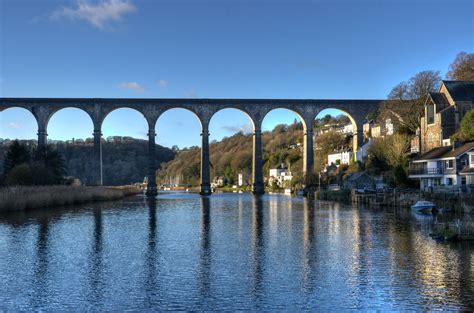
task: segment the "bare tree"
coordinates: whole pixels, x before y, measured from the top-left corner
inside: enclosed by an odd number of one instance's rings
[[[382,118],[393,117],[403,131],[409,134],[415,134],[417,129],[419,128],[424,111],[424,102],[426,101],[426,97],[430,92],[434,92],[438,89],[441,82],[441,78],[438,71],[431,71],[430,70],[420,72],[407,81],[404,81],[395,86],[388,95],[388,100],[384,104],[380,115]]]
[[[463,51],[458,53],[454,61],[450,64],[448,72],[446,76],[447,79],[456,80],[474,80],[474,53],[467,53]]]

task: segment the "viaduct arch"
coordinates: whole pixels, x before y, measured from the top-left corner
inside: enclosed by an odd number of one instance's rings
[[[157,192],[155,175],[156,167],[154,162],[155,148],[155,125],[159,117],[169,109],[182,108],[190,111],[195,114],[201,125],[201,194],[210,194],[209,129],[209,124],[212,117],[218,111],[229,108],[237,109],[243,112],[248,116],[254,127],[253,138],[253,192],[259,194],[264,193],[261,127],[264,118],[269,112],[275,109],[287,109],[294,112],[301,117],[304,129],[304,159],[303,172],[310,175],[313,171],[314,158],[313,141],[313,128],[306,125],[312,125],[318,113],[325,109],[338,109],[348,114],[354,126],[353,150],[356,151],[363,141],[363,133],[362,126],[366,115],[370,112],[380,108],[385,100],[320,100],[298,99],[159,99],[91,98],[0,98],[0,112],[9,108],[17,107],[26,109],[34,115],[38,124],[38,151],[44,151],[47,141],[47,127],[49,120],[54,113],[64,108],[77,108],[86,112],[90,117],[94,126],[93,136],[94,140],[95,182],[98,186],[102,184],[101,173],[102,169],[101,126],[106,116],[111,112],[120,108],[128,108],[135,109],[143,115],[148,125],[148,152],[149,156],[147,173],[149,185],[147,190],[148,194],[153,195]]]

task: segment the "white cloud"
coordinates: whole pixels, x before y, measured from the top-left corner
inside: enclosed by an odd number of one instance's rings
[[[161,79],[157,81],[157,85],[161,88],[166,88],[168,85],[168,81],[166,80]]]
[[[184,96],[188,98],[197,98],[198,96],[196,91],[192,89],[189,89],[184,92]]]
[[[15,129],[20,129],[20,125],[18,123],[14,122],[10,122],[8,125],[8,127]]]
[[[253,132],[253,127],[250,123],[246,123],[240,126],[223,126],[222,129],[232,134],[236,133],[241,132],[245,134],[248,134]]]
[[[133,90],[137,92],[144,92],[145,90],[145,88],[138,83],[136,82],[129,82],[125,83],[122,83],[118,85],[118,88],[125,89]]]
[[[73,20],[83,20],[100,29],[104,30],[105,29],[110,28],[109,22],[118,22],[122,20],[123,15],[134,12],[138,9],[128,0],[101,0],[95,4],[84,0],[76,0],[76,7],[73,8],[69,7],[63,7],[55,11],[51,14],[51,18],[55,19],[66,18]]]

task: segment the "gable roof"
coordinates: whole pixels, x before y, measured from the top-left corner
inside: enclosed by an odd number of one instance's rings
[[[451,97],[455,102],[460,101],[470,101],[474,102],[474,80],[472,81],[447,81],[443,80],[443,83],[448,91]]]
[[[444,94],[442,93],[437,92],[436,92],[429,93],[429,96],[436,107],[436,112],[438,112],[442,110],[450,105],[448,100]]]
[[[432,149],[418,157],[412,161],[418,161],[438,159],[457,157],[465,153],[474,148],[474,142],[468,142],[453,150],[451,146],[447,146],[439,147]]]
[[[449,152],[445,155],[443,156],[444,158],[451,157],[457,157],[465,153],[474,148],[474,142],[468,142],[457,148]]]
[[[444,146],[440,147],[434,148],[415,158],[414,161],[425,160],[435,159],[442,158],[442,156],[452,150],[452,147],[450,146]]]

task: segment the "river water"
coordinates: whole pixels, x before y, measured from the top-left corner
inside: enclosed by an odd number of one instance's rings
[[[193,194],[170,194],[160,194],[153,203],[142,197],[134,197],[121,201],[0,216],[0,310],[148,310],[152,309],[187,310],[243,310],[310,309],[327,310],[378,309],[383,310],[474,309],[474,242],[438,243],[428,236],[434,218],[416,215],[406,210],[365,208],[277,195],[267,195],[257,198],[249,194],[217,194],[205,199]]]

